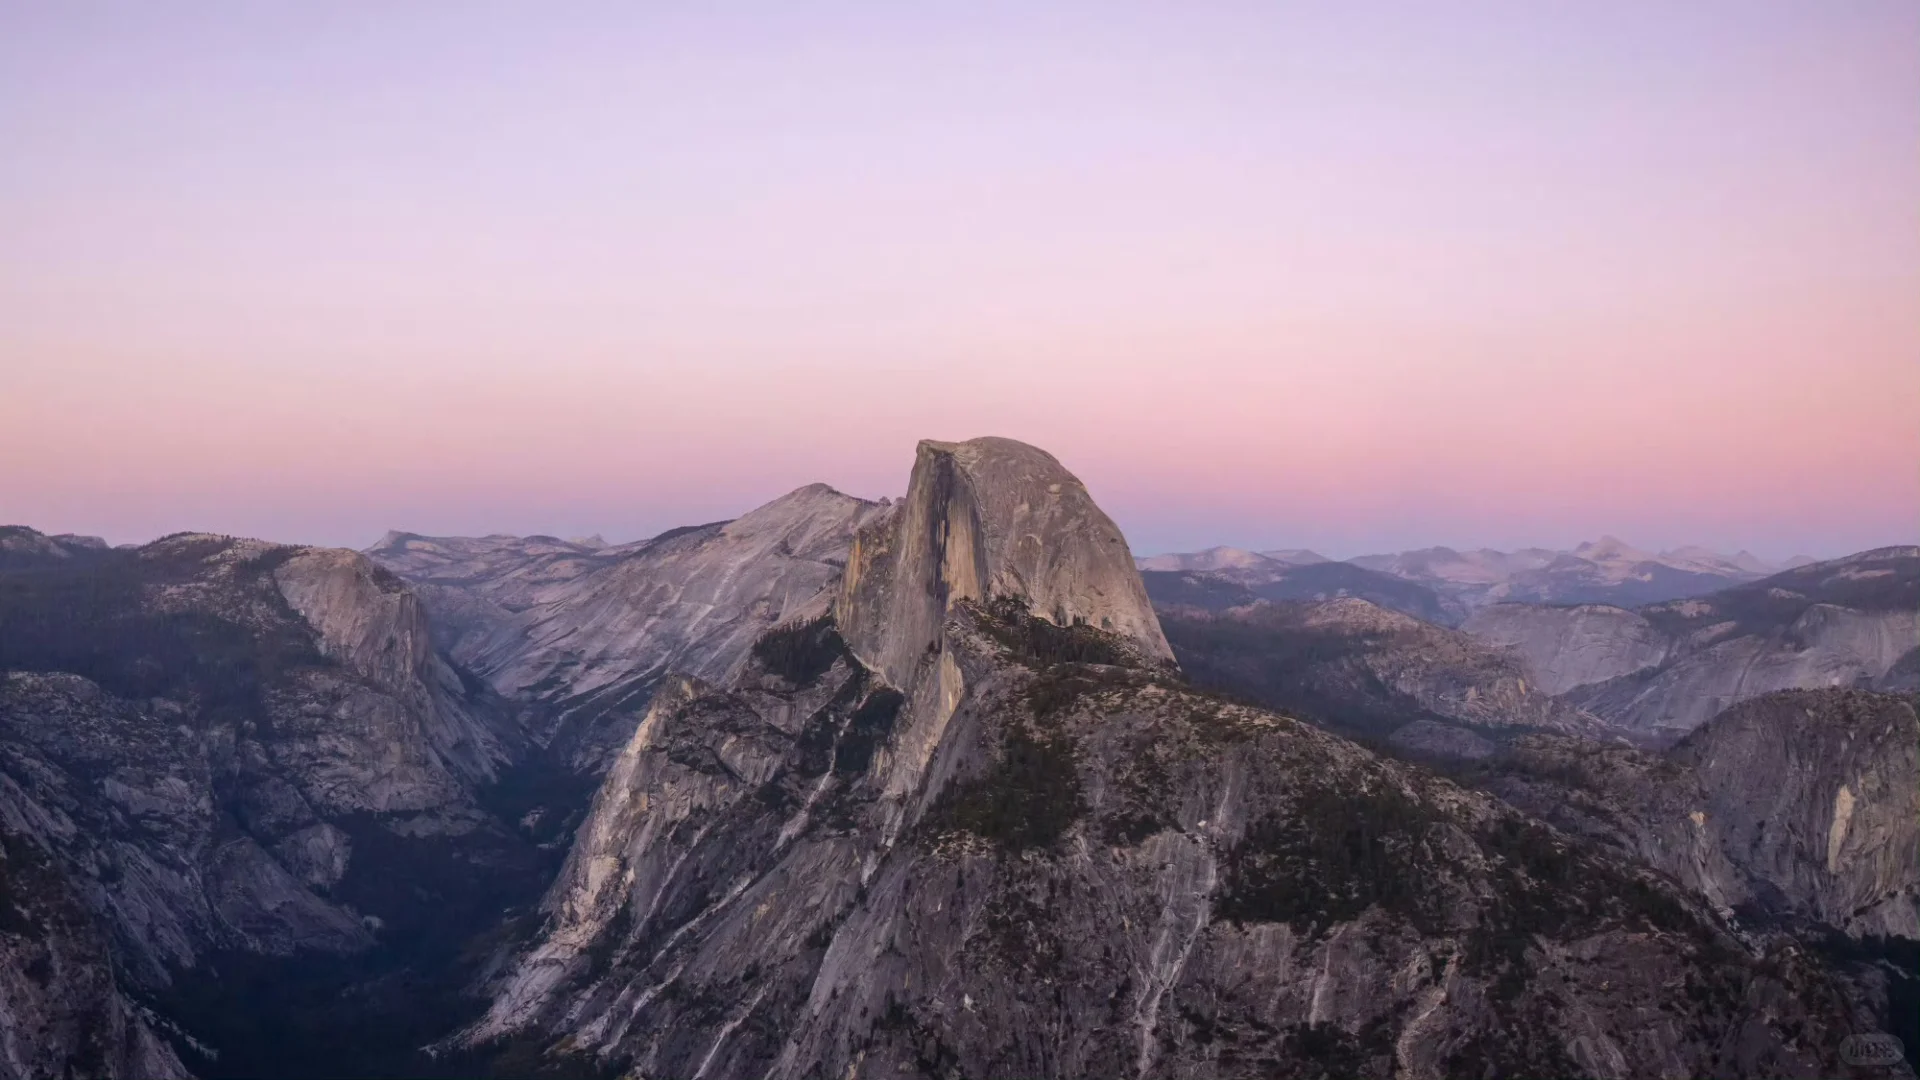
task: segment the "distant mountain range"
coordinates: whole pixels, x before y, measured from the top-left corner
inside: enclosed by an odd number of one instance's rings
[[[1888,549],[1773,574],[1751,557],[1682,550],[1651,556],[1609,539],[1564,552],[1423,552],[1338,563],[1307,551],[1214,551],[1135,562],[1120,531],[1061,462],[1033,446],[992,438],[919,444],[905,497],[871,503],[813,484],[740,516],[621,545],[544,536],[433,537],[396,531],[364,554],[185,532],[135,548],[0,526],[0,1080],[64,1075],[126,1080],[293,1076],[1040,1076],[1841,1076],[1853,1036],[1916,1032],[1920,649],[1920,548]],[[1516,602],[1601,594],[1638,607]],[[1905,1060],[1870,1075],[1914,1078]]]
[[[1695,545],[1652,554],[1609,535],[1563,551],[1531,547],[1511,552],[1482,549],[1464,552],[1445,547],[1359,556],[1339,563],[1306,549],[1258,551],[1223,546],[1190,553],[1167,553],[1137,560],[1142,572],[1210,574],[1248,588],[1292,580],[1292,599],[1358,596],[1427,620],[1457,625],[1473,610],[1497,602],[1596,603],[1631,606],[1702,595],[1815,561],[1802,555],[1775,566],[1746,551],[1728,555]],[[1377,578],[1348,573],[1337,578],[1328,566],[1343,566],[1422,586],[1427,592],[1396,591]]]

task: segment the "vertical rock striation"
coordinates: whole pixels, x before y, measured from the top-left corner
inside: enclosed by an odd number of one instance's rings
[[[1062,626],[1083,623],[1133,641],[1152,658],[1173,658],[1123,537],[1078,480],[1045,451],[1005,438],[981,438],[962,443],[920,442],[907,496],[894,512],[857,535],[834,614],[853,653],[896,686],[908,687],[954,601],[1024,596],[1034,614]]]
[[[1855,937],[1920,939],[1920,722],[1909,699],[1863,691],[1828,689],[1777,692],[1739,703],[1700,727],[1663,755],[1554,737],[1525,738],[1492,770],[1491,791],[1571,832],[1588,834],[1631,851],[1726,909],[1823,924]]]

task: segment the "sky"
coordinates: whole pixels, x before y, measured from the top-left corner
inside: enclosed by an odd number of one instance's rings
[[[1688,544],[1823,556],[1920,539],[1920,12],[1909,0],[1309,3],[763,3],[55,4],[0,1],[0,521],[136,541],[184,528],[359,547],[385,532],[602,534],[615,542],[736,514],[814,480],[869,498],[903,493],[916,439],[1005,435],[1047,448],[1080,476],[1141,553],[1211,546],[1312,547],[1334,556],[1426,546],[1564,546],[1608,532],[1650,549]]]

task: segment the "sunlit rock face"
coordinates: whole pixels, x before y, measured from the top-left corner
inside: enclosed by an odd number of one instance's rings
[[[1703,825],[1755,881],[1765,883],[1794,909],[1854,934],[1920,938],[1920,724],[1909,699],[1855,691],[1783,691],[1732,706],[1675,747],[1670,756],[1701,778]]]
[[[1123,536],[1078,480],[1045,451],[1008,439],[983,438],[961,443],[920,442],[906,499],[886,518],[858,535],[834,615],[855,654],[895,685],[907,687],[953,602],[1007,596],[1025,597],[1034,615],[1063,626],[1080,622],[1132,640],[1151,657],[1172,657]]]

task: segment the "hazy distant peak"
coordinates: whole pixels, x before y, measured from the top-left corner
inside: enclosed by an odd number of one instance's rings
[[[1257,553],[1267,558],[1297,566],[1317,565],[1334,561],[1309,549],[1272,549]]]
[[[1167,553],[1136,559],[1137,568],[1143,570],[1185,571],[1190,572],[1232,569],[1249,569],[1269,566],[1277,560],[1263,554],[1240,548],[1225,546],[1215,546],[1198,552],[1184,553]]]
[[[1287,567],[1301,567],[1328,563],[1334,561],[1308,549],[1278,549],[1258,552],[1231,546],[1215,546],[1200,551],[1165,553],[1137,558],[1136,565],[1141,571],[1213,572],[1237,570],[1281,572]]]
[[[1571,552],[1574,556],[1596,562],[1609,561],[1641,562],[1654,561],[1655,557],[1612,535],[1604,535],[1598,540],[1580,544]]]

